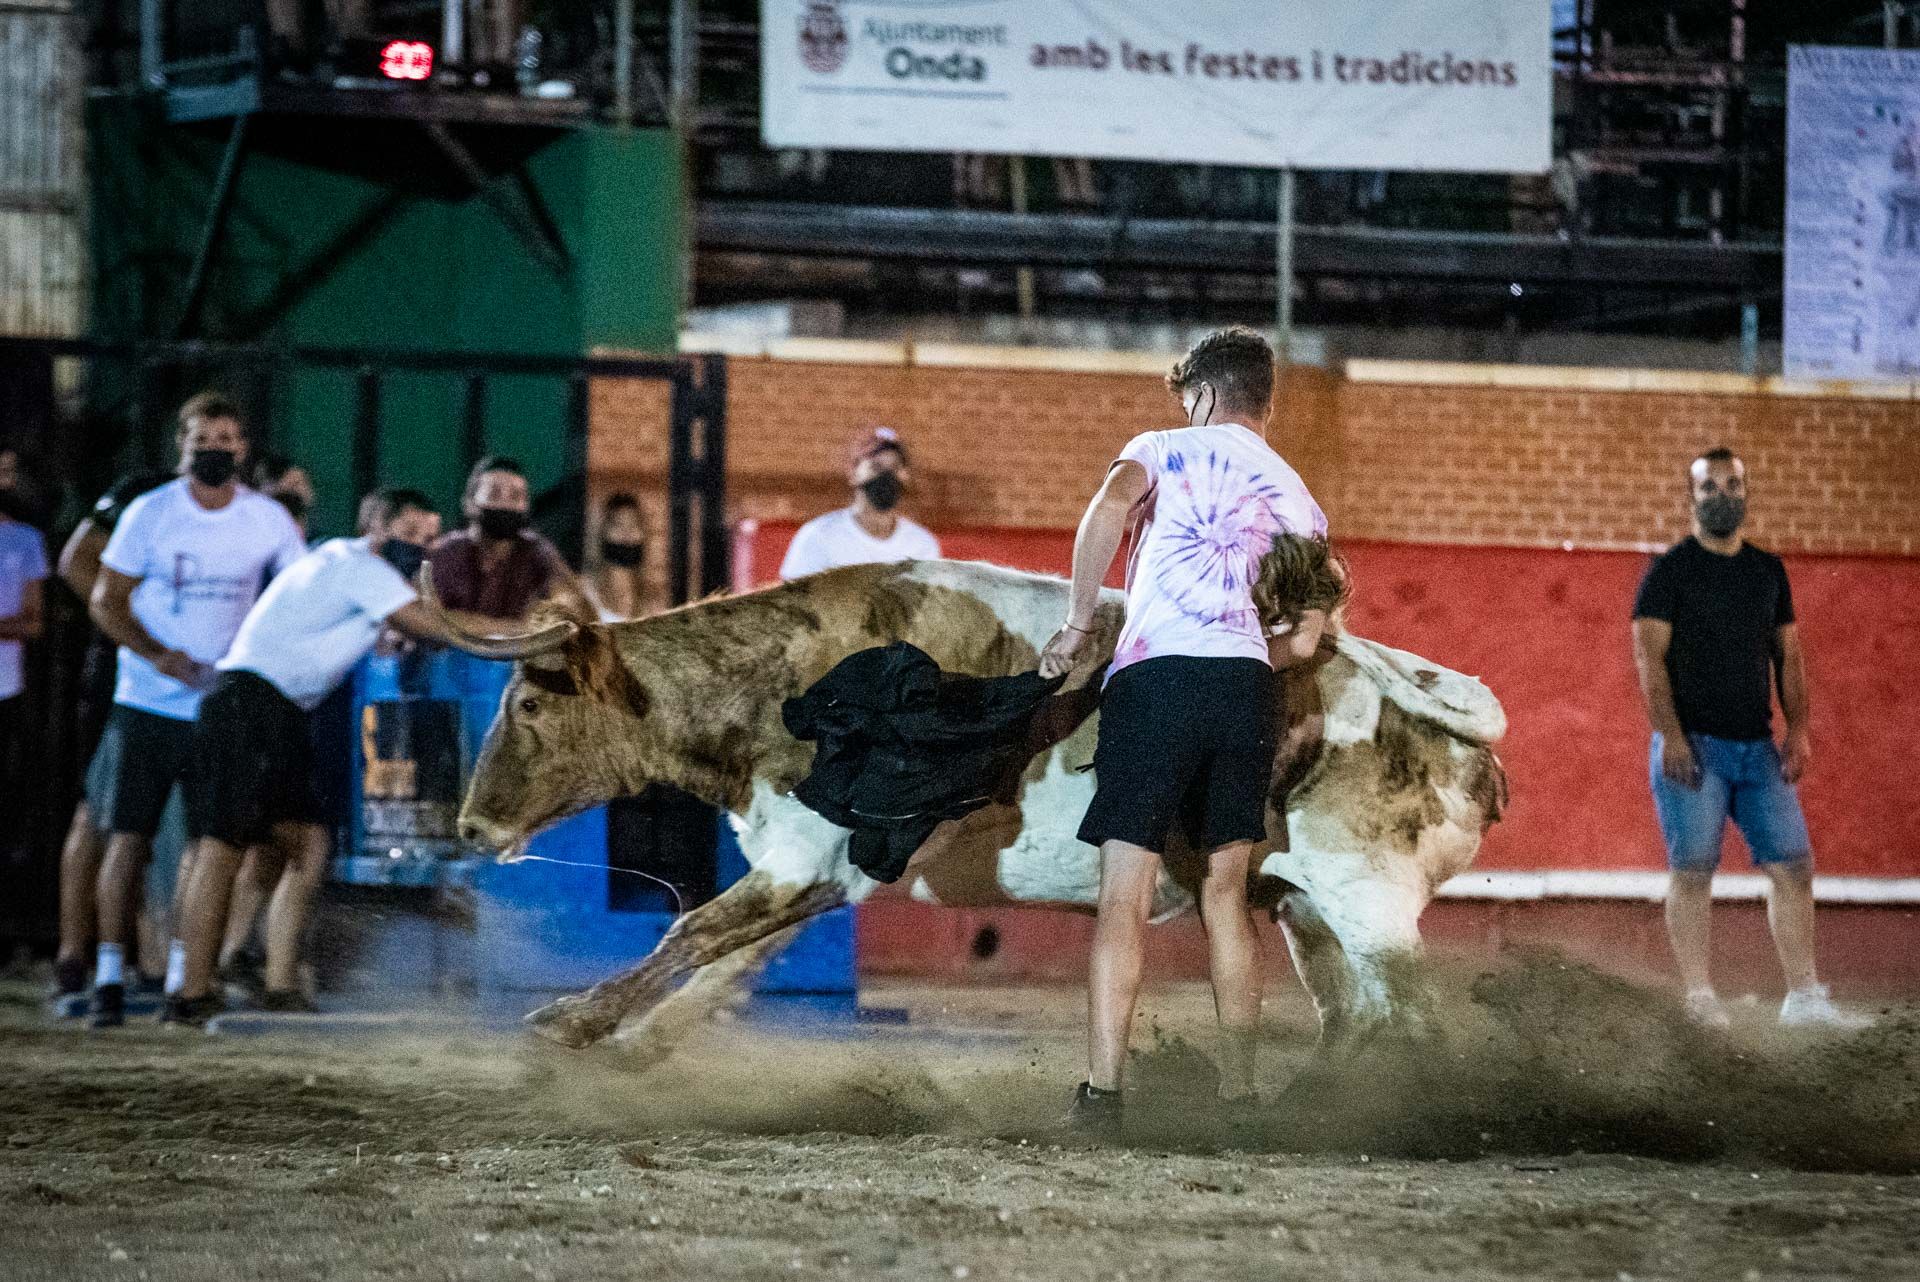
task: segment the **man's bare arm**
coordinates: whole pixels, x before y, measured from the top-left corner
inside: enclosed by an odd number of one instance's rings
[[[1115,464],[1089,505],[1076,534],[1068,622],[1079,627],[1090,626],[1104,581],[1123,539],[1132,510],[1148,492],[1149,480],[1144,466],[1125,459]]]
[[[1789,623],[1778,628],[1775,635],[1774,656],[1778,693],[1786,721],[1786,740],[1783,764],[1783,775],[1789,783],[1798,782],[1810,764],[1811,756],[1808,685],[1803,651],[1795,624]]]
[[[23,584],[20,607],[14,614],[0,617],[0,640],[13,641],[24,641],[37,639],[41,635],[43,619],[43,605],[42,584],[40,580],[32,580]]]
[[[83,603],[90,603],[94,587],[101,569],[100,559],[108,540],[109,534],[90,517],[76,526],[59,555],[58,575]]]
[[[94,586],[89,606],[90,617],[108,638],[150,662],[161,673],[189,686],[204,686],[212,680],[212,669],[180,651],[171,649],[157,642],[134,615],[131,606],[131,593],[140,581],[103,565]]]
[[[456,647],[456,639],[434,614],[420,601],[412,601],[387,618],[388,625],[401,634],[417,641]],[[464,611],[446,610],[444,615],[457,627],[479,635],[512,635],[525,629],[524,621],[498,620]]]
[[[1114,464],[1089,505],[1075,537],[1072,578],[1066,623],[1043,648],[1039,665],[1040,675],[1050,679],[1070,672],[1088,641],[1102,585],[1123,538],[1131,512],[1149,490],[1149,479],[1144,467],[1128,459]]]
[[[1698,788],[1701,778],[1699,767],[1678,716],[1666,660],[1671,641],[1672,627],[1669,621],[1644,617],[1634,619],[1634,652],[1640,685],[1650,722],[1662,740],[1662,770],[1667,778],[1688,788]]]

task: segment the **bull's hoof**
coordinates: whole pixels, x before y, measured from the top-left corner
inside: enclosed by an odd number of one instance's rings
[[[608,1037],[618,1025],[618,1017],[609,1017],[588,999],[577,995],[559,999],[528,1014],[524,1021],[533,1031],[544,1038],[571,1049],[581,1049]]]

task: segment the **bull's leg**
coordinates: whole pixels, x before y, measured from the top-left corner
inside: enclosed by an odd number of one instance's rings
[[[1344,1044],[1351,1033],[1352,978],[1349,963],[1338,939],[1305,892],[1294,890],[1284,896],[1275,909],[1275,918],[1280,926],[1296,971],[1313,1001],[1320,1021],[1320,1048],[1324,1054]]]
[[[712,900],[679,919],[652,953],[635,968],[598,984],[585,993],[562,998],[528,1015],[527,1022],[542,1036],[568,1047],[580,1048],[607,1037],[626,1016],[650,1009],[670,993],[675,983],[693,971],[845,902],[844,891],[838,885],[818,883],[808,885],[780,884],[764,871],[753,871]]]
[[[1312,991],[1323,1022],[1323,1053],[1350,1053],[1382,1033],[1399,1038],[1424,1039],[1432,1025],[1432,1000],[1423,972],[1417,921],[1429,895],[1415,879],[1392,876],[1377,858],[1362,853],[1301,850],[1297,844],[1292,859],[1311,874],[1292,878],[1303,890],[1291,892],[1283,903],[1283,920],[1303,980]]]
[[[626,1066],[644,1068],[661,1062],[681,1046],[689,1035],[720,1011],[732,1007],[751,993],[751,983],[779,950],[791,942],[801,927],[789,926],[700,968],[687,982],[664,999],[617,1039],[626,1049]]]

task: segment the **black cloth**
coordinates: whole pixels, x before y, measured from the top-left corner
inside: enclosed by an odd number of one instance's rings
[[[122,704],[114,704],[88,772],[88,803],[95,825],[106,833],[127,833],[151,839],[157,830],[171,791],[187,772],[194,722],[159,715]]]
[[[1690,536],[1653,560],[1643,579],[1634,602],[1633,617],[1663,620],[1673,627],[1666,661],[1678,717],[1686,732],[1734,740],[1754,740],[1771,737],[1772,668],[1778,629],[1795,619],[1788,578],[1782,559],[1748,544],[1732,557],[1713,553]]]
[[[326,815],[316,784],[310,716],[262,676],[246,670],[223,671],[202,703],[193,733],[192,760],[184,789],[189,833],[196,837],[210,837],[239,848],[268,841],[277,822],[324,824]]]
[[[1112,676],[1103,695],[1095,758],[1096,792],[1078,831],[1079,840],[1095,846],[1116,839],[1164,855],[1169,832],[1177,822],[1194,850],[1208,852],[1230,843],[1263,840],[1276,748],[1279,684],[1272,669],[1255,658],[1164,656],[1133,663]]]
[[[134,499],[175,479],[177,474],[155,471],[130,474],[120,479],[97,500],[88,518],[100,532],[111,535],[119,520]]]
[[[989,802],[1010,773],[1023,767],[1029,725],[1040,703],[1061,685],[1065,677],[1046,680],[1036,672],[986,679],[944,673],[929,655],[906,642],[898,642],[849,655],[806,691],[782,704],[783,722],[796,739],[818,742],[812,770],[793,795],[831,822],[853,830],[849,858],[864,872],[882,882],[898,881],[911,857],[941,821],[960,817]]]

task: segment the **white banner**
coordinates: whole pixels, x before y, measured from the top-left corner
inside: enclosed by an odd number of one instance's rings
[[[1552,74],[1549,0],[770,0],[762,0],[762,136],[771,147],[1060,155],[1275,167],[1544,172],[1550,164]]]
[[[1783,341],[1785,374],[1794,378],[1908,381],[1920,376],[1920,51],[1794,46],[1789,49],[1787,201],[1785,235]]]

